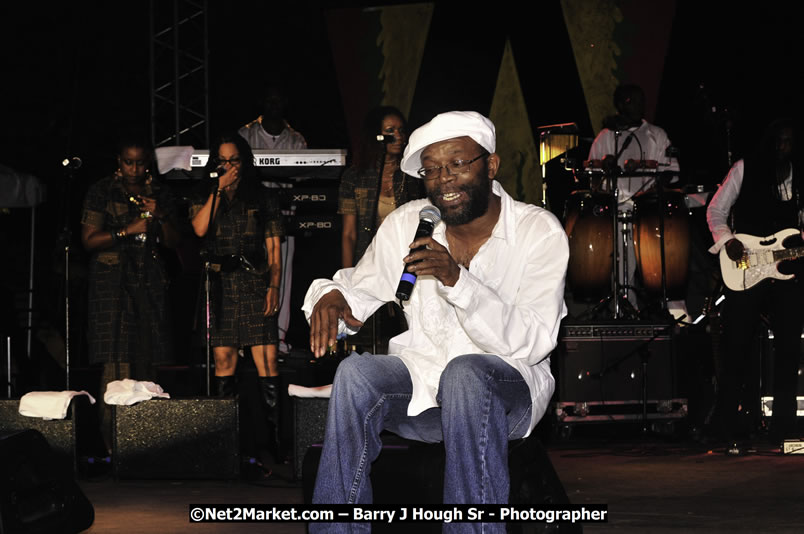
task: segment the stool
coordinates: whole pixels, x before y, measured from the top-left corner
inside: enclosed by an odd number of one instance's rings
[[[386,431],[382,435],[383,447],[377,460],[372,464],[371,477],[375,504],[441,504],[443,499],[443,486],[445,459],[444,443],[428,444],[404,439]],[[552,505],[570,504],[567,494],[544,448],[536,435],[531,433],[530,437],[509,442],[509,455],[508,460],[510,479],[509,503],[513,505],[547,504]],[[315,444],[308,449],[303,461],[303,497],[306,504],[311,504],[315,478],[321,454],[321,444]],[[583,531],[580,524],[509,523],[508,528],[509,533],[528,534],[538,532],[569,532],[578,533]],[[392,532],[394,528],[410,528],[410,525],[372,524],[374,531]],[[416,525],[416,530],[420,533],[441,531],[441,525],[436,523]]]

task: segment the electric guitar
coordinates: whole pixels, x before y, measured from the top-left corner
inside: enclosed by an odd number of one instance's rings
[[[789,228],[767,237],[758,237],[748,234],[735,234],[736,238],[743,244],[745,249],[742,257],[736,261],[729,258],[725,247],[720,250],[719,255],[720,264],[723,281],[728,288],[737,291],[747,290],[767,278],[773,278],[782,280],[791,279],[795,275],[780,273],[777,266],[781,261],[794,259],[804,256],[804,247],[785,248],[783,242],[792,236],[800,235],[800,230],[793,228]]]

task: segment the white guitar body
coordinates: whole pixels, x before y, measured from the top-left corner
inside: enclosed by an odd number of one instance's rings
[[[767,237],[758,237],[748,234],[735,234],[736,238],[744,245],[745,251],[743,257],[737,261],[732,260],[728,257],[725,247],[720,250],[719,257],[723,281],[728,288],[736,291],[740,291],[748,289],[768,278],[783,280],[792,279],[793,275],[780,273],[777,266],[781,261],[793,259],[804,255],[804,247],[786,249],[783,245],[784,240],[799,233],[799,229],[789,228]]]

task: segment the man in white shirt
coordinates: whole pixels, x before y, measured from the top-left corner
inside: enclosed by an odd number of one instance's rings
[[[644,120],[645,110],[645,96],[641,88],[632,84],[623,84],[615,90],[614,103],[617,114],[604,120],[604,127],[595,139],[590,149],[589,161],[605,161],[605,165],[615,165],[625,171],[625,176],[618,178],[617,185],[619,192],[619,205],[628,204],[628,210],[634,195],[641,191],[645,191],[652,187],[654,181],[652,176],[628,176],[629,171],[657,171],[679,172],[679,166],[676,158],[668,155],[666,150],[672,145],[667,134],[662,128]]]
[[[308,147],[304,137],[290,126],[285,118],[288,102],[284,92],[280,87],[274,85],[268,87],[263,102],[263,114],[238,130],[239,135],[244,138],[253,150],[261,149],[274,150],[303,150]],[[281,300],[278,320],[280,336],[279,351],[284,352],[290,352],[290,347],[284,342],[289,328],[290,316],[290,307],[294,254],[295,256],[295,236],[288,236],[281,242],[281,254],[283,261],[283,276],[280,289]],[[272,187],[281,187],[280,183],[264,181],[264,185]],[[293,212],[283,212],[283,215],[293,215]]]
[[[419,278],[404,309],[410,329],[389,341],[389,355],[353,354],[340,363],[334,382],[314,499],[316,503],[371,503],[372,496],[368,473],[370,464],[381,452],[380,431],[390,430],[406,438],[429,442],[444,441],[446,452],[444,503],[507,503],[509,488],[507,441],[527,436],[544,414],[555,387],[548,356],[556,344],[561,319],[566,313],[563,291],[569,251],[566,235],[557,219],[547,210],[513,200],[494,179],[500,164],[492,121],[475,112],[450,112],[439,115],[412,134],[401,163],[403,172],[423,178],[429,199],[409,202],[389,214],[356,267],[338,271],[332,280],[314,280],[302,306],[311,323],[311,348],[316,357],[323,355],[340,332],[353,331],[383,303],[393,300],[403,268]],[[441,211],[442,222],[436,225],[432,237],[413,239],[422,208],[433,205]],[[349,524],[310,524],[311,532],[347,532]],[[455,523],[457,530],[480,531],[481,524]],[[505,532],[503,523],[488,523],[483,532]]]
[[[595,166],[600,162],[605,170],[612,171],[616,181],[618,213],[621,217],[634,211],[634,196],[640,193],[649,191],[654,185],[654,177],[649,175],[655,172],[676,173],[669,181],[678,182],[679,165],[677,159],[667,154],[671,143],[665,131],[660,127],[645,121],[645,94],[639,86],[632,84],[624,84],[617,87],[613,97],[616,115],[607,118],[602,129],[592,144],[588,158]],[[618,279],[620,286],[634,287],[633,276],[637,267],[633,235],[625,235],[625,223],[617,225],[618,269]],[[677,317],[687,314],[683,301],[670,301],[667,308]],[[628,291],[629,304],[637,307],[636,293]],[[608,190],[609,184],[605,181],[601,186]],[[627,231],[632,233],[632,227],[629,223]]]
[[[739,442],[758,426],[758,391],[759,379],[753,371],[759,366],[753,342],[763,313],[768,317],[774,337],[773,391],[773,412],[769,437],[774,445],[786,438],[796,437],[796,395],[801,348],[800,337],[803,323],[801,270],[800,260],[793,264],[783,261],[778,270],[798,276],[789,280],[766,279],[745,290],[727,290],[723,313],[724,325],[724,356],[719,367],[717,407],[714,420],[718,437],[725,440],[728,454],[740,455],[744,452],[745,444]],[[725,247],[725,254],[735,263],[744,256],[746,245],[735,234],[748,234],[772,242],[768,237],[785,229],[804,229],[804,176],[794,137],[795,130],[792,121],[784,119],[770,123],[757,150],[734,164],[725,180],[712,199],[707,210],[707,219],[714,243],[709,252],[719,254]],[[748,432],[740,426],[740,407],[754,419]],[[733,214],[733,227],[728,221]]]
[[[242,127],[238,133],[247,140],[252,149],[302,150],[308,148],[305,138],[291,127],[285,118],[288,103],[284,93],[279,87],[272,86],[267,89],[263,102],[263,113],[258,118]]]

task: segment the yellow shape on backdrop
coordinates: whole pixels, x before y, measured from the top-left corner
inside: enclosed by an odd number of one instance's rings
[[[596,135],[601,130],[603,119],[614,112],[612,96],[619,82],[615,75],[621,50],[614,41],[615,26],[623,20],[622,12],[613,0],[599,0],[594,2],[585,0],[560,0],[579,75],[585,96],[591,122]]]
[[[396,106],[405,116],[409,116],[433,11],[433,3],[381,7],[380,19],[382,28],[376,42],[381,47],[384,60],[379,76],[383,83],[383,95],[382,104]]]
[[[510,41],[506,41],[490,113],[490,117],[497,129],[497,152],[501,159],[501,166],[497,175],[497,179],[511,196],[518,200],[542,206],[542,175],[539,159],[538,148],[534,139]]]

